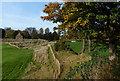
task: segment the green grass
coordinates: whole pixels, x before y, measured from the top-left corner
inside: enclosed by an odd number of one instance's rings
[[[80,53],[80,52],[82,49],[82,42],[81,41],[79,42],[67,42],[64,44],[69,45],[70,45],[70,49],[71,49],[76,53]]]
[[[0,42],[0,81],[2,78],[2,44]]]
[[[27,49],[20,49],[22,48],[19,49],[15,47],[9,46],[11,45],[3,44],[2,45],[2,78],[5,79],[16,79],[21,77],[25,72],[24,72],[29,63],[32,61],[33,54],[33,50]]]
[[[108,47],[107,49],[104,45],[100,45],[99,47],[98,45],[94,51],[98,52],[96,53],[102,56],[108,57],[109,56],[109,52]]]
[[[70,45],[70,49],[74,51],[74,52],[79,54],[82,49],[82,41],[78,41],[80,42],[67,42],[64,44],[69,45]],[[102,56],[104,56],[108,57],[109,56],[109,52],[107,48],[106,50],[106,47],[103,45],[99,45],[95,48],[94,52],[95,51]],[[84,53],[87,54],[88,54],[88,42],[86,40],[85,49]]]

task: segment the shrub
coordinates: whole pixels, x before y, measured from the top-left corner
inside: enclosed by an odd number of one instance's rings
[[[67,50],[67,44],[66,46],[65,41],[60,40],[58,41],[54,44],[54,47],[56,51]]]

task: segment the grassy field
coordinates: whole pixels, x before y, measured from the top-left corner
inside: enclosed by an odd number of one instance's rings
[[[2,45],[2,78],[5,79],[15,79],[19,78],[23,75],[24,75],[25,72],[24,72],[26,68],[30,62],[31,61],[32,61],[33,54],[33,50],[27,49],[19,49],[15,47],[9,46],[11,45],[3,44]]]

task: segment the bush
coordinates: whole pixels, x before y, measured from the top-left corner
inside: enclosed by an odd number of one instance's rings
[[[54,47],[56,51],[67,50],[67,44],[66,46],[65,41],[60,40],[58,41],[54,44]]]

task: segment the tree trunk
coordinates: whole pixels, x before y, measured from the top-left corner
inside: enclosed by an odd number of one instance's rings
[[[82,50],[81,49],[81,54],[84,53],[85,49],[85,39],[83,39]]]
[[[114,60],[116,58],[116,54],[115,56],[116,52],[116,44],[115,43],[111,43],[110,41],[109,46],[109,60]],[[114,42],[115,42],[115,41],[114,40]]]
[[[91,52],[91,40],[89,38],[88,43],[89,43],[88,46],[88,51]]]

